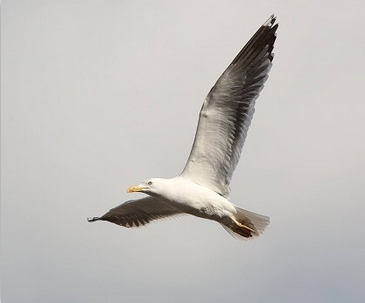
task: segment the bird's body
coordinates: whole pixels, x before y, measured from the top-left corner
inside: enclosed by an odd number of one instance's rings
[[[236,206],[227,199],[214,191],[208,188],[195,183],[181,176],[170,179],[152,179],[154,184],[158,183],[158,186],[162,185],[168,191],[163,191],[163,194],[152,195],[183,213],[189,214],[198,217],[215,221],[221,224],[226,228],[236,228],[237,238],[240,238],[240,233],[252,235],[259,235],[269,223],[269,218],[265,216],[260,215],[249,212]]]
[[[210,189],[195,183],[181,176],[170,179],[156,179],[160,184],[164,184],[164,188],[169,189],[161,194],[156,194],[156,198],[160,199],[167,203],[171,203],[175,208],[179,209],[182,213],[186,213],[207,219],[212,219],[219,222],[225,218],[236,212],[235,208],[231,202],[214,191]]]
[[[275,16],[271,16],[269,20],[265,22],[240,52],[212,88],[205,100],[201,110],[198,126],[192,150],[183,172],[178,176],[172,179],[152,178],[129,188],[127,192],[142,192],[150,196],[142,199],[128,201],[113,209],[101,217],[93,217],[89,221],[105,220],[127,227],[143,226],[151,221],[167,217],[188,214],[218,222],[233,236],[239,238],[248,238],[260,235],[269,223],[268,217],[250,212],[236,206],[228,200],[230,190],[229,186],[233,173],[238,162],[247,133],[254,111],[255,102],[267,79],[273,57],[272,51],[276,36]]]

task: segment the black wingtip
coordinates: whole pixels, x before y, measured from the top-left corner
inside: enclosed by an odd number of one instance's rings
[[[89,217],[91,218],[87,218],[88,223],[89,222],[92,222],[100,220],[100,217]]]

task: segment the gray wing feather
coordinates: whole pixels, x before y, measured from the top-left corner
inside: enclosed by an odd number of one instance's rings
[[[183,215],[183,213],[172,206],[156,198],[148,196],[144,198],[136,200],[131,200],[124,203],[112,209],[104,215],[100,217],[89,218],[88,221],[91,222],[100,220],[107,221],[126,227],[137,227],[142,226],[156,220],[162,219],[168,217]]]
[[[273,56],[272,52],[276,36],[277,24],[275,24],[276,18],[273,16],[261,27],[244,47],[220,77],[207,96],[201,109],[197,130],[192,149],[186,165],[181,175],[199,184],[210,188],[223,196],[228,197],[230,191],[229,186],[232,175],[238,162],[254,111],[255,101],[263,88],[272,64]]]

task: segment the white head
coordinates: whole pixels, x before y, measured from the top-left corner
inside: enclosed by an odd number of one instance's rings
[[[167,179],[156,178],[152,178],[142,182],[141,184],[129,187],[127,190],[128,193],[139,192],[145,193],[151,195],[159,195],[162,191],[163,193],[166,183]]]

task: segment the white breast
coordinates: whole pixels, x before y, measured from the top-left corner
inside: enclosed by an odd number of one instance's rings
[[[170,203],[172,203],[184,212],[201,217],[216,220],[223,217],[228,216],[233,213],[236,213],[236,210],[232,203],[217,193],[210,189],[197,184],[180,176],[170,180],[172,185],[169,191],[164,198]]]

